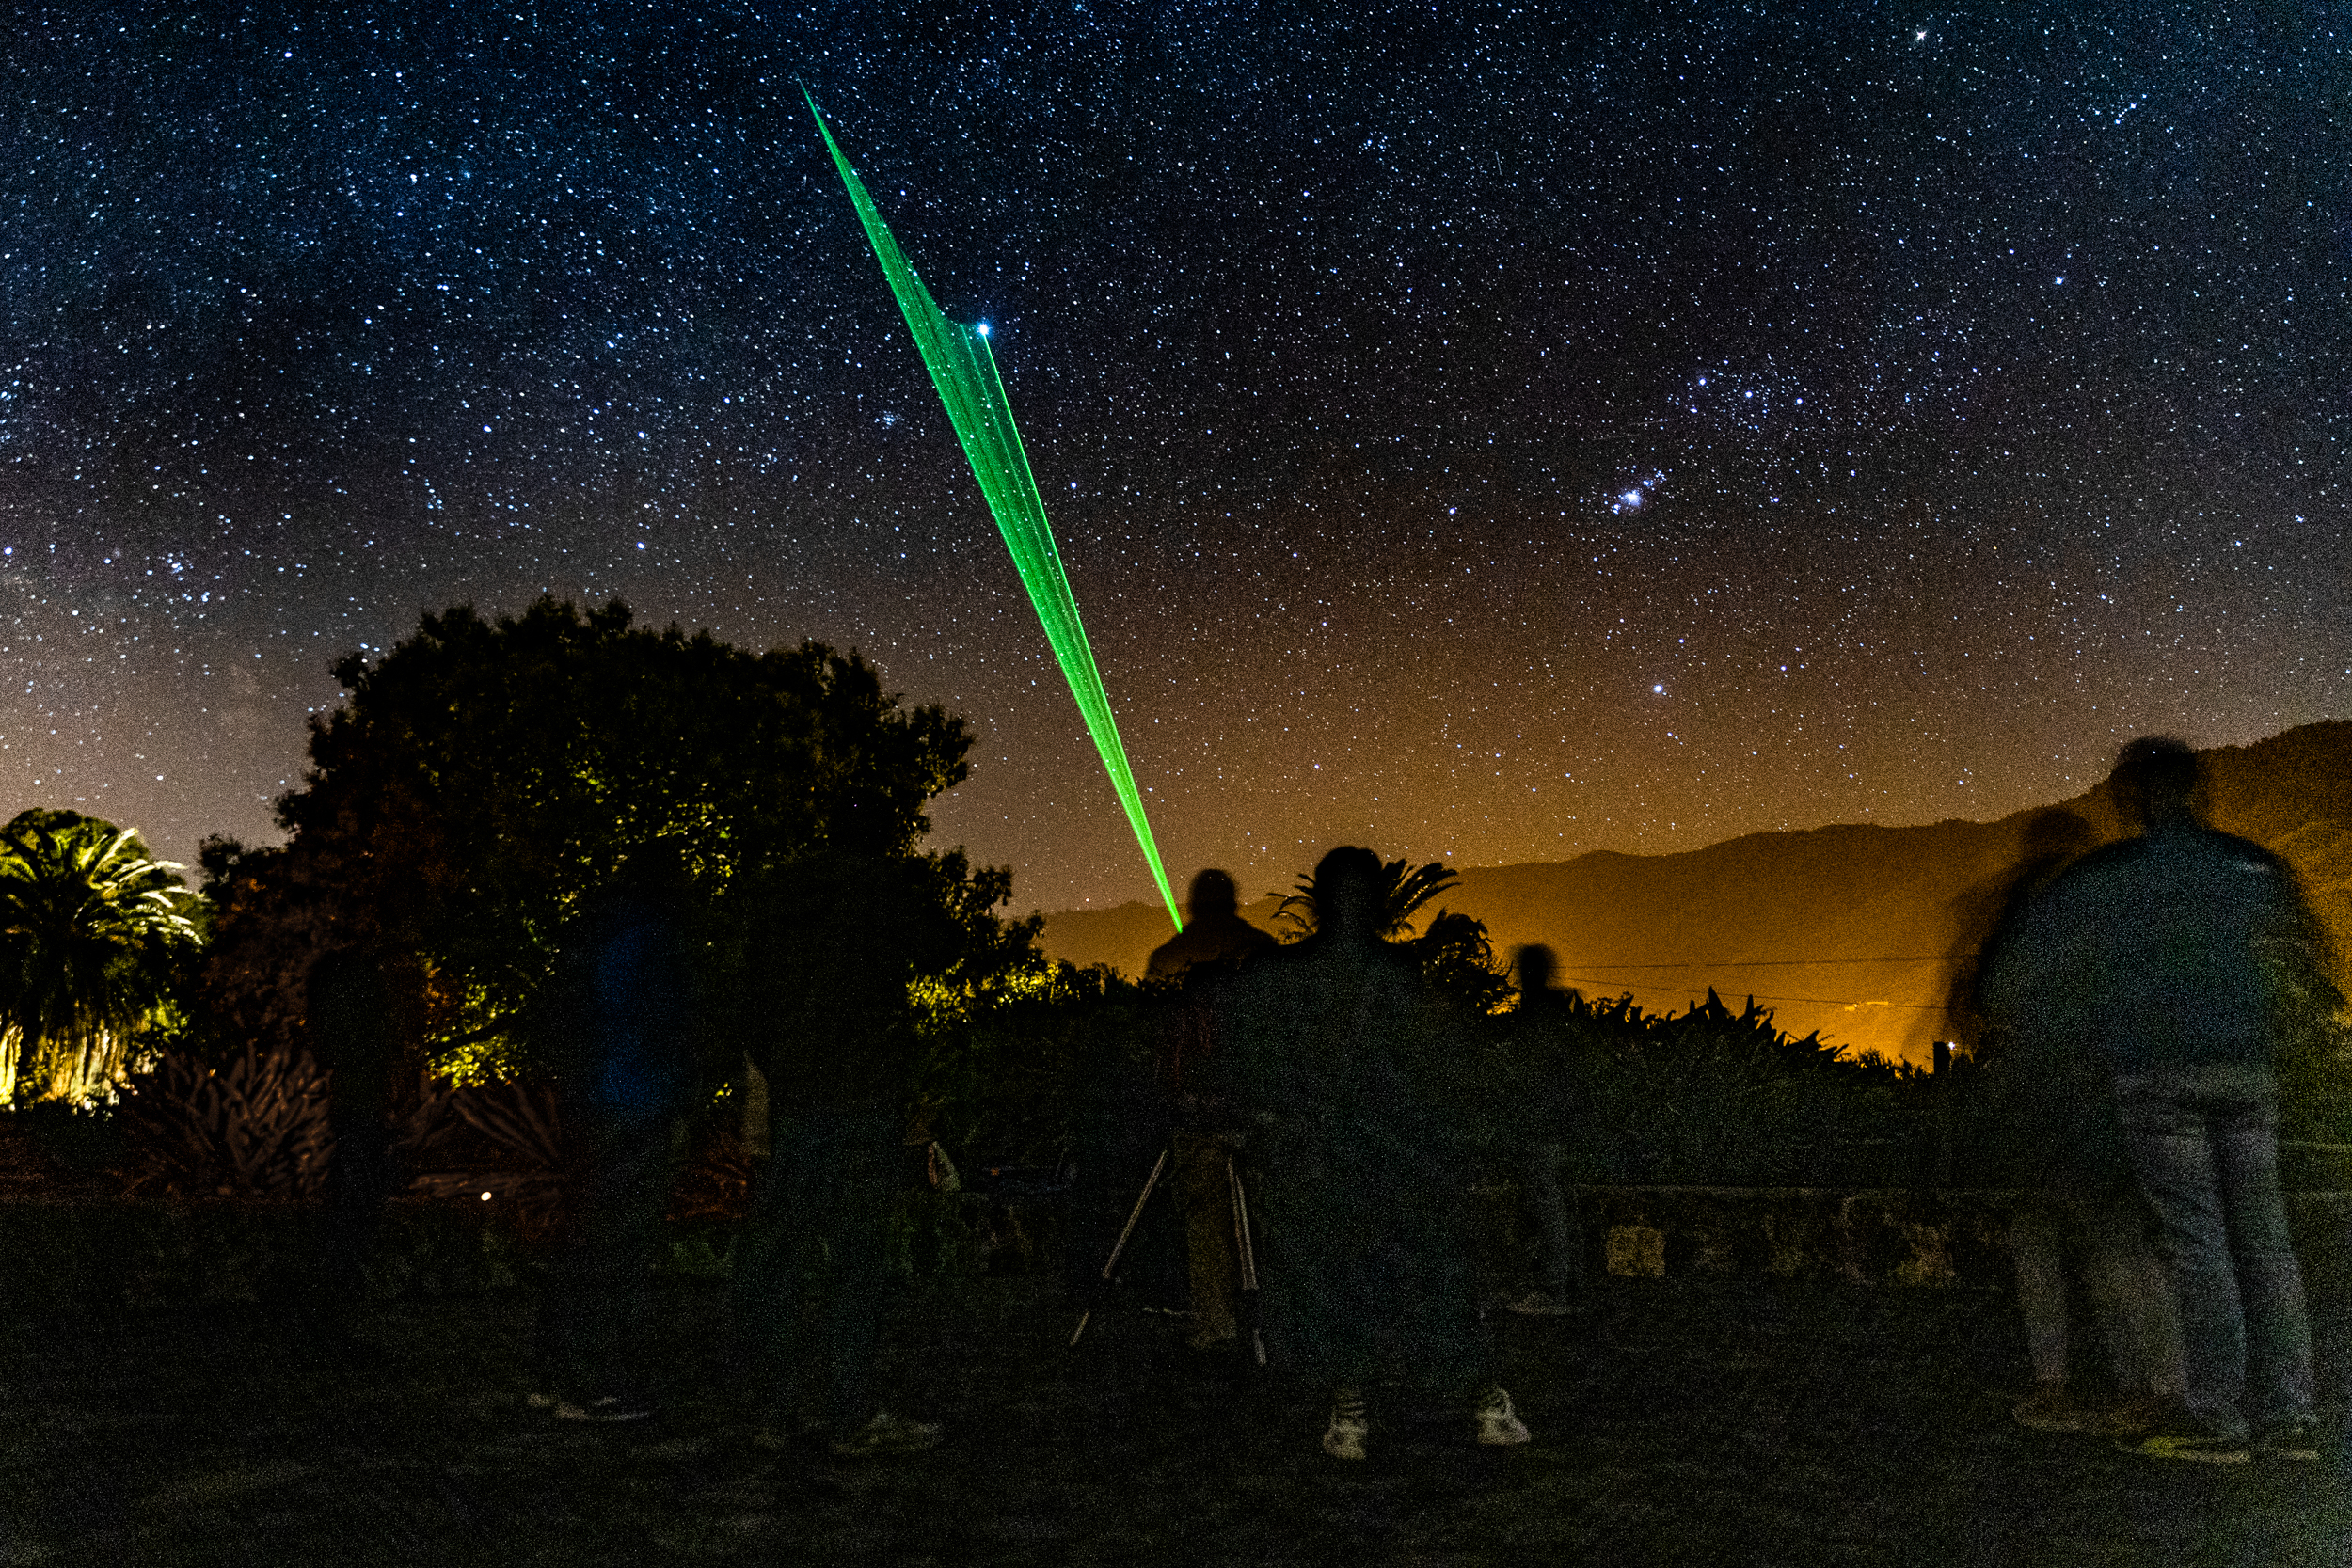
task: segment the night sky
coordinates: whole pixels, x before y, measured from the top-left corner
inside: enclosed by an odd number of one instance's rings
[[[897,689],[968,716],[975,774],[935,808],[936,840],[1016,867],[1021,909],[1150,896],[1149,877],[794,82],[807,80],[914,262],[951,315],[986,319],[1172,878],[1222,863],[1254,897],[1343,840],[1466,865],[1692,847],[1764,827],[1990,816],[2080,791],[2130,735],[2155,728],[2217,745],[2352,711],[2352,550],[2346,550],[2352,12],[2334,5],[2249,7],[2239,26],[2161,7],[1635,6],[1365,8],[1061,3],[926,24],[886,8],[450,7],[418,21],[318,21],[306,7],[18,8],[0,32],[0,806],[69,805],[135,826],[183,861],[209,832],[264,841],[340,654],[386,648],[448,604],[516,611],[543,591],[762,646],[811,637],[865,650]]]

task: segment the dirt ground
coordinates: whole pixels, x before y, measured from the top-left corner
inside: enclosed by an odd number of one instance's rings
[[[749,1445],[754,1419],[729,1403],[721,1286],[674,1283],[660,1294],[660,1330],[644,1351],[664,1413],[632,1428],[581,1428],[526,1408],[519,1366],[533,1299],[527,1290],[375,1307],[358,1324],[366,1352],[353,1362],[310,1360],[257,1307],[149,1314],[110,1323],[10,1324],[0,1355],[0,1564],[742,1563],[1951,1564],[2329,1563],[2352,1562],[2352,1488],[2337,1444],[2320,1465],[2169,1466],[2117,1454],[2099,1441],[2024,1433],[2006,1419],[2026,1373],[2012,1309],[1989,1292],[1783,1283],[1607,1280],[1590,1320],[1499,1319],[1508,1386],[1537,1439],[1521,1450],[1479,1449],[1462,1420],[1388,1401],[1370,1462],[1343,1465],[1319,1452],[1320,1402],[1274,1379],[1238,1390],[1179,1348],[1168,1318],[1119,1313],[1070,1352],[1072,1315],[1049,1278],[927,1280],[900,1298],[888,1336],[884,1382],[893,1409],[949,1424],[945,1446],[914,1460],[838,1463],[813,1445],[774,1455]]]

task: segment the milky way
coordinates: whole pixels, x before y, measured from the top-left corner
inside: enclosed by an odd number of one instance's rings
[[[1144,866],[794,84],[808,82],[942,306],[987,321],[1170,871],[1224,863],[1263,893],[1340,840],[1469,865],[1683,847],[1765,827],[1992,816],[2081,789],[2126,735],[2161,728],[2213,745],[2348,712],[2346,275],[2352,273],[2345,13],[2313,6],[2228,27],[2150,8],[1804,7],[1413,8],[1306,22],[1288,7],[1058,4],[925,26],[885,8],[460,8],[383,25],[266,7],[19,10],[0,97],[0,805],[67,804],[133,824],[180,859],[208,832],[264,841],[340,654],[386,648],[449,603],[512,611],[545,591],[762,645],[811,637],[866,651],[897,688],[973,721],[975,776],[936,807],[937,838],[1017,868],[1023,908],[1148,896]]]

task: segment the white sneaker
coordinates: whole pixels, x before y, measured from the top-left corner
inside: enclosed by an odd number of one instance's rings
[[[1478,1444],[1491,1446],[1516,1446],[1531,1443],[1533,1434],[1516,1414],[1507,1392],[1498,1388],[1482,1400],[1475,1412]]]
[[[1368,1420],[1360,1414],[1346,1416],[1335,1409],[1323,1437],[1323,1451],[1336,1459],[1360,1461],[1367,1457],[1365,1441],[1370,1430]]]

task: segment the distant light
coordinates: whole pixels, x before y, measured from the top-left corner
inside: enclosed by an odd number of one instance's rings
[[[482,1201],[491,1201],[493,1196],[491,1192],[485,1190],[480,1196]]]
[[[2054,281],[2056,285],[2063,285],[2066,280],[2063,275],[2055,277]]]
[[[1628,506],[1638,506],[1643,499],[1642,492],[1638,489],[1632,489],[1624,493],[1621,498],[1624,504]]]
[[[1654,694],[1663,694],[1665,689],[1662,684],[1653,685],[1653,690]]]
[[[979,336],[985,337],[990,334],[990,325],[987,322],[983,321],[977,324],[976,330]]]

